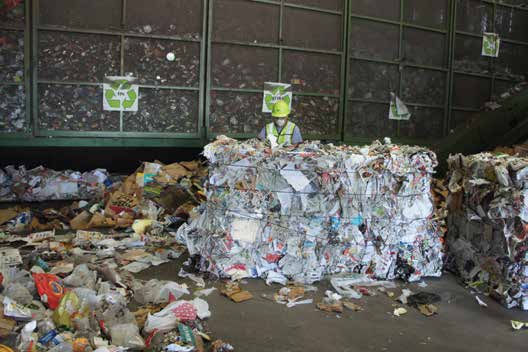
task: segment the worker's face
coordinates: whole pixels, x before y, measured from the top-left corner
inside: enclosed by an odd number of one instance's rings
[[[276,120],[275,118],[275,123],[277,127],[281,128],[284,127],[287,121],[287,118],[277,118]]]

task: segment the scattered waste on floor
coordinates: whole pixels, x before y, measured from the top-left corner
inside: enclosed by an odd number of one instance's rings
[[[355,303],[348,301],[343,301],[343,306],[348,309],[356,312],[363,311],[363,307]]]
[[[0,295],[1,299],[0,336],[4,338],[17,335],[16,344],[18,351],[30,352],[39,351],[115,351],[124,349],[158,351],[205,351],[205,344],[211,341],[205,322],[211,315],[208,303],[203,299],[215,289],[206,287],[205,279],[195,274],[181,270],[178,277],[188,279],[198,288],[195,299],[190,298],[193,290],[184,283],[154,279],[143,281],[135,278],[134,274],[153,266],[157,266],[179,258],[185,250],[171,234],[187,219],[190,210],[203,200],[202,180],[207,171],[197,162],[185,162],[166,165],[156,162],[145,163],[133,174],[122,180],[114,179],[110,185],[108,175],[105,170],[82,174],[73,172],[59,173],[40,169],[30,170],[9,168],[0,174],[3,190],[18,183],[17,190],[25,190],[31,184],[31,190],[17,193],[16,200],[38,200],[84,198],[60,209],[14,206],[0,211],[1,230],[0,243]],[[214,342],[208,348],[219,351],[229,351],[234,349],[228,343]],[[129,303],[137,306],[136,311],[129,310]],[[67,193],[74,189],[78,193]],[[46,191],[36,191],[40,187]],[[59,189],[55,193],[49,189]]]
[[[420,312],[424,315],[427,316],[431,316],[435,314],[437,314],[438,310],[437,306],[436,306],[432,304],[425,304],[423,305],[418,305],[417,307]]]
[[[518,307],[528,311],[528,274],[526,263],[528,252],[528,202],[528,159],[501,154],[482,153],[468,156],[454,155],[448,159],[449,169],[448,187],[450,192],[449,200],[449,230],[446,243],[448,252],[447,267],[459,275],[474,289],[496,299],[509,308]]]
[[[12,201],[29,202],[51,200],[86,199],[92,199],[102,197],[105,190],[115,182],[119,180],[119,176],[110,176],[106,170],[100,169],[82,173],[78,171],[67,170],[63,171],[57,171],[40,166],[33,169],[28,170],[23,166],[19,166],[18,170],[14,165],[10,165],[0,170],[0,201]]]
[[[248,291],[244,290],[242,290],[237,282],[227,282],[224,287],[221,291],[222,294],[229,298],[234,302],[236,303],[240,303],[249,300],[253,298],[252,294]]]
[[[442,246],[434,212],[430,188],[436,160],[432,152],[424,148],[375,143],[362,147],[325,145],[317,142],[307,142],[295,148],[269,149],[265,143],[255,139],[242,142],[220,136],[216,141],[205,147],[204,154],[210,163],[209,179],[206,185],[207,200],[177,233],[177,239],[186,245],[191,255],[200,254],[199,268],[223,278],[261,277],[277,283],[289,279],[297,282],[310,283],[320,280],[323,275],[357,271],[372,278],[387,280],[398,278],[414,281],[424,276],[440,276],[442,267]]]
[[[480,306],[485,307],[489,306],[487,304],[487,303],[484,302],[479,296],[475,296],[476,300]]]
[[[519,321],[511,320],[511,325],[514,330],[520,330],[524,328],[528,328],[528,322],[523,322]]]
[[[393,315],[398,317],[403,315],[408,313],[406,309],[402,307],[399,307],[394,309]]]

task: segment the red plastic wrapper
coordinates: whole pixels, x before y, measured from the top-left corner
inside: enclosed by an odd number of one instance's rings
[[[62,281],[55,275],[51,274],[33,273],[33,277],[35,282],[36,287],[42,302],[46,303],[50,309],[54,309],[58,306],[63,295],[65,290]]]

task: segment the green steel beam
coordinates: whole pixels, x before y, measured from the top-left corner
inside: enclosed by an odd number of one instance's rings
[[[458,75],[472,76],[475,77],[491,79],[492,75],[492,73],[487,74],[485,73],[481,73],[465,71],[453,70],[454,73]]]
[[[348,32],[348,20],[349,16],[348,7],[348,1],[343,1],[344,4],[342,20],[342,53],[340,75],[340,87],[339,108],[338,125],[338,129],[340,136],[340,140],[344,140],[345,134],[346,107],[347,103],[346,99],[347,97],[348,91],[347,87],[348,83],[348,68],[349,64],[348,55],[348,39],[349,41]]]
[[[39,132],[38,119],[38,29],[37,29],[39,21],[39,0],[34,0],[30,3],[32,4],[31,8],[32,12],[31,21],[31,38],[32,36],[31,45],[31,77],[32,81],[31,88],[31,102],[32,100],[31,108],[32,128],[33,136],[38,136]]]
[[[377,104],[381,104],[386,105],[390,103],[390,100],[369,99],[357,98],[350,98],[349,96],[348,101],[353,102],[366,103]],[[405,104],[409,106],[413,106],[418,107],[434,109],[444,109],[444,105],[426,104],[421,103],[409,102],[406,101]]]
[[[323,13],[335,15],[342,15],[342,12],[337,10],[324,9],[322,8],[304,5],[283,2],[284,6],[291,8],[295,8],[300,9],[317,12],[319,13]]]
[[[0,30],[7,31],[16,31],[20,32],[21,31],[25,31],[25,27],[12,26],[5,24],[0,24]]]
[[[217,87],[211,87],[210,91],[218,91],[238,93],[243,93],[262,94],[262,89],[240,88]],[[341,96],[340,95],[321,93],[298,92],[293,92],[294,97],[295,96],[306,96],[319,97],[338,98]]]
[[[31,122],[31,55],[32,55],[31,48],[31,5],[29,2],[25,2],[24,5],[25,22],[24,39],[24,79],[25,101],[25,114],[26,124],[25,128],[27,133],[32,133]]]
[[[492,98],[495,87],[495,73],[494,75],[495,69],[495,62],[494,58],[489,57],[491,58],[488,58],[491,69],[492,74],[489,95]],[[494,2],[492,9],[492,19],[493,17],[492,24],[492,33],[497,33],[495,21],[496,23],[496,16],[497,10],[496,5]]]
[[[124,51],[125,43],[125,36],[121,34],[120,37],[120,75],[124,77],[124,65],[125,49]],[[126,12],[127,0],[121,0],[121,7],[122,5],[121,12],[121,28],[126,28]],[[123,111],[119,111],[119,131],[123,133],[124,127],[124,122],[123,118],[124,116]]]
[[[39,25],[37,29],[41,31],[63,32],[68,33],[92,34],[96,35],[121,36],[133,38],[158,39],[185,42],[193,42],[198,43],[202,40],[192,38],[188,38],[176,35],[145,34],[139,33],[130,32],[123,30],[104,30],[94,29],[72,28],[60,27],[48,25]]]
[[[90,138],[70,137],[68,138],[52,137],[40,138],[0,138],[0,147],[178,147],[199,148],[203,146],[203,141],[201,138],[197,139],[189,139],[169,138],[165,139],[147,138]]]
[[[400,65],[405,67],[409,67],[413,68],[430,70],[437,71],[448,72],[449,68],[433,66],[413,63],[409,62],[401,62],[398,60],[392,60],[372,58],[357,56],[353,56],[348,59],[351,60],[355,60],[386,64],[393,65]]]
[[[456,34],[458,35],[476,38],[480,38],[480,40],[483,36],[482,33],[479,34],[465,31],[457,30],[456,29]],[[501,39],[500,37],[501,42],[519,45],[524,46],[528,46],[528,42],[511,39],[509,39],[501,37]],[[492,16],[495,17],[495,14]],[[494,26],[494,22],[492,25]]]
[[[472,112],[480,112],[481,110],[482,109],[474,108],[462,107],[452,106],[452,110],[455,111]]]
[[[7,86],[21,86],[25,85],[25,82],[21,82],[5,81],[0,81],[0,85]],[[24,71],[26,70],[24,67]]]
[[[207,50],[209,49],[207,44],[209,40],[208,33],[208,29],[209,13],[208,8],[209,4],[209,0],[202,0],[202,39],[200,45],[200,63],[199,104],[198,131],[202,144],[204,144],[206,136],[206,114],[208,109],[205,105],[208,101],[206,98],[206,82],[209,78],[207,71],[210,53]]]
[[[46,80],[39,80],[38,83],[41,84],[64,85],[69,85],[92,86],[101,86],[104,84],[101,82],[97,82],[75,81],[68,81]],[[198,87],[181,86],[165,85],[138,84],[137,84],[139,88],[156,89],[175,90],[194,91],[198,91],[201,89]]]
[[[242,139],[246,139],[255,138],[259,131],[255,131],[255,133],[215,133],[211,132],[208,136],[208,141],[214,140],[218,136],[225,135],[231,138]],[[337,134],[322,135],[314,134],[307,134],[302,136],[306,139],[317,140],[340,140],[340,136]]]
[[[213,44],[236,45],[241,46],[254,47],[276,49],[282,49],[294,51],[299,51],[304,52],[325,54],[334,55],[342,55],[342,51],[327,50],[321,49],[303,48],[299,47],[268,43],[259,43],[247,42],[231,40],[215,40],[211,42]]]
[[[400,6],[399,29],[399,34],[398,57],[398,61],[402,62],[405,56],[403,44],[404,40],[404,28],[403,24],[404,16],[404,5],[405,0],[400,0]],[[399,79],[398,96],[402,98],[402,94],[403,84],[402,85],[403,78],[403,65],[400,64],[398,72],[399,72]],[[400,137],[401,122],[399,119],[396,123],[397,127],[396,136]]]
[[[212,34],[213,16],[213,12],[214,0],[209,0],[207,9],[208,17],[206,43],[207,50],[206,75],[205,100],[205,106],[204,117],[205,123],[204,142],[208,140],[211,129],[210,116],[210,103],[211,105],[210,97],[212,77]]]
[[[281,0],[280,6],[279,23],[279,43],[281,43],[282,45],[283,39],[283,33],[284,11],[284,0]],[[278,59],[278,82],[282,82],[282,68],[283,54],[283,50],[282,46],[279,46]]]
[[[200,137],[199,132],[191,133],[181,133],[159,132],[122,131],[75,131],[53,130],[44,130],[44,129],[39,132],[41,132],[43,136],[56,137],[110,137],[117,138],[115,137],[136,138],[142,137],[163,138],[195,139]]]
[[[380,23],[391,24],[397,26],[401,25],[404,27],[417,29],[425,31],[438,33],[443,34],[447,34],[448,30],[425,26],[407,22],[404,21],[403,17],[399,17],[402,19],[399,21],[370,16],[355,14],[351,14],[350,17],[363,20]]]
[[[450,0],[449,4],[449,15],[450,13],[448,28],[449,28],[448,47],[448,76],[446,84],[445,101],[444,125],[443,123],[444,131],[444,136],[447,136],[449,133],[451,116],[452,112],[451,109],[452,101],[453,81],[454,73],[453,75],[454,65],[455,49],[456,37],[455,33],[456,27],[456,16],[457,0]]]

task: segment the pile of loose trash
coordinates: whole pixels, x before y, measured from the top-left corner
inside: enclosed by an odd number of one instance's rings
[[[290,279],[296,282],[311,283],[320,280],[324,275],[345,272],[356,272],[381,280],[398,278],[413,281],[425,276],[441,276],[443,254],[441,232],[437,225],[431,190],[432,175],[437,164],[434,153],[424,148],[376,142],[365,147],[327,145],[316,142],[307,142],[296,147],[271,149],[263,142],[256,139],[241,142],[221,136],[216,141],[205,147],[204,154],[210,164],[209,177],[206,187],[207,200],[191,216],[190,222],[180,227],[176,238],[186,245],[191,255],[200,254],[200,270],[235,279],[246,277],[263,277],[269,282],[285,283]]]
[[[171,232],[187,219],[188,212],[204,198],[200,184],[207,171],[199,162],[185,162],[166,165],[156,162],[146,163],[131,176],[106,188],[100,198],[90,197],[89,201],[77,201],[60,209],[49,208],[41,210],[26,208],[22,205],[0,210],[0,339],[24,352],[43,351],[68,352],[143,350],[154,351],[205,351],[206,346],[210,351],[222,352],[234,350],[232,346],[219,340],[213,341],[204,320],[211,315],[207,302],[203,299],[212,289],[205,289],[205,280],[182,269],[178,275],[192,280],[196,286],[194,290],[184,283],[154,279],[142,282],[133,275],[148,268],[177,259],[185,252],[185,248],[176,242]],[[14,173],[9,171],[10,182],[14,182]],[[31,180],[31,172],[27,172],[24,180]]]
[[[528,159],[504,154],[481,153],[469,156],[456,155],[449,157],[449,171],[448,186],[450,191],[449,208],[449,230],[446,242],[449,254],[448,266],[462,277],[472,287],[492,296],[509,308],[518,307],[528,311]]]

